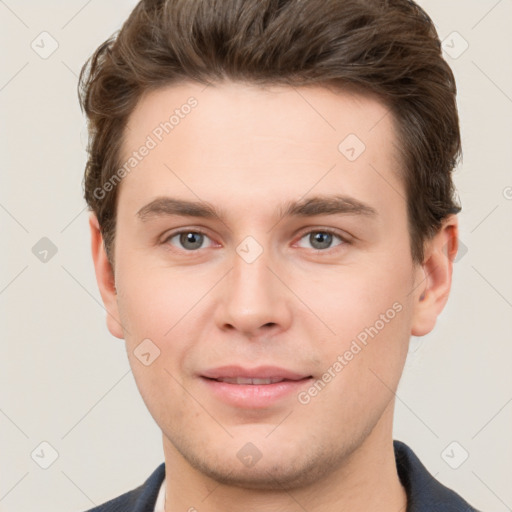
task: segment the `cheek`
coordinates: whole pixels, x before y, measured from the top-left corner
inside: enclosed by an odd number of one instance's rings
[[[128,337],[133,340],[133,335],[141,336],[158,339],[164,339],[169,336],[175,326],[185,319],[187,314],[204,293],[205,286],[200,277],[187,278],[186,272],[178,272],[173,269],[136,265],[131,266],[127,265],[119,270],[119,279],[120,285],[118,301],[120,313],[125,321],[129,332]]]
[[[364,403],[384,403],[391,397],[400,377],[407,354],[412,312],[410,289],[411,284],[406,265],[396,265],[387,261],[382,260],[364,268],[337,268],[329,280],[317,277],[316,286],[311,287],[312,292],[309,296],[311,307],[334,332],[318,347],[324,371],[331,373],[325,376],[329,382],[328,387],[346,402],[350,401],[352,410],[360,409]],[[306,285],[303,284],[302,293],[306,294]],[[328,399],[329,393],[324,393],[324,398]]]
[[[319,268],[314,272],[303,273],[287,276],[288,282],[293,283],[294,292],[308,307],[313,314],[319,318],[327,329],[323,329],[321,324],[318,325],[329,339],[337,338],[341,344],[354,338],[366,328],[376,324],[381,331],[385,321],[386,331],[389,324],[401,324],[404,318],[403,311],[412,285],[406,271],[402,272],[399,268],[406,269],[406,265],[385,261],[383,257],[381,261],[374,261],[359,265],[342,265]],[[303,307],[297,302],[297,306]]]
[[[176,384],[170,375],[175,375],[180,380],[179,374],[191,366],[194,345],[202,339],[201,332],[205,318],[199,318],[208,302],[207,295],[209,289],[213,286],[212,281],[207,275],[189,270],[145,266],[127,265],[119,271],[120,288],[118,298],[118,304],[121,320],[126,328],[125,338],[126,347],[135,378],[144,397],[143,388],[152,389],[174,387]],[[152,361],[150,373],[144,364],[148,359]]]
[[[118,304],[121,320],[126,328],[125,338],[127,353],[134,377],[141,396],[149,411],[158,424],[172,425],[178,420],[176,412],[184,409],[187,405],[186,395],[179,383],[183,380],[180,370],[185,364],[193,338],[184,334],[184,328],[193,317],[191,308],[197,301],[196,295],[199,291],[194,283],[189,287],[170,270],[152,269],[147,266],[142,270],[128,263],[119,272],[119,284]]]
[[[361,426],[376,421],[393,398],[400,379],[407,354],[408,340],[407,326],[409,312],[395,303],[395,308],[384,309],[384,320],[373,314],[368,314],[364,307],[352,305],[352,310],[340,315],[340,319],[337,326],[341,334],[333,341],[327,343],[321,347],[322,368],[324,373],[318,377],[316,383],[300,397],[303,403],[307,403],[307,410],[314,416],[321,417],[323,411],[330,410],[330,428],[342,432],[353,432],[359,430]],[[374,320],[365,321],[366,317]],[[346,317],[346,323],[341,319]],[[381,311],[377,306],[376,311]]]

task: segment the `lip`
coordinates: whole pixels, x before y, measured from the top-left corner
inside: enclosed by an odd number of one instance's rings
[[[236,408],[251,409],[263,409],[297,394],[302,388],[310,384],[313,376],[274,366],[262,366],[254,368],[244,368],[240,366],[225,366],[202,371],[199,378],[216,398]],[[240,384],[224,382],[215,380],[221,378],[236,378],[239,377],[249,379],[261,379],[278,378],[284,380],[269,384]]]
[[[245,368],[240,366],[232,365],[230,366],[224,366],[206,370],[201,372],[201,376],[212,379],[225,378],[234,378],[238,377],[247,378],[280,378],[293,381],[296,381],[311,376],[306,374],[302,374],[276,366],[261,366],[253,368]]]

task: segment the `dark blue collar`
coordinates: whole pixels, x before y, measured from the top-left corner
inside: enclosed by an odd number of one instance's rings
[[[479,512],[452,490],[444,486],[431,475],[415,454],[405,443],[395,440],[393,442],[398,473],[400,480],[406,491],[408,501],[407,512],[428,512],[433,511],[438,512]]]

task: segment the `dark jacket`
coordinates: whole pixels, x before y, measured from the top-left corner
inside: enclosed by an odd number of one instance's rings
[[[440,483],[429,473],[414,453],[405,443],[393,441],[398,474],[407,494],[408,501],[407,512],[478,512],[457,494]],[[159,490],[165,476],[165,463],[161,463],[141,486],[86,512],[153,512]]]

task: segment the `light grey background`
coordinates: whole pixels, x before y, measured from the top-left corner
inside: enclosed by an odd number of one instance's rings
[[[0,365],[0,512],[68,512],[84,510],[141,484],[163,459],[160,431],[143,404],[129,368],[124,343],[109,334],[90,256],[88,225],[81,184],[85,159],[85,123],[78,106],[76,85],[81,66],[97,46],[118,29],[136,2],[123,0],[0,1],[0,38],[2,57],[0,70],[1,148],[0,222],[3,244],[0,279],[0,298],[2,334]],[[410,444],[433,475],[483,511],[512,511],[512,346],[512,148],[512,0],[424,0],[420,2],[435,21],[458,82],[464,156],[455,178],[463,208],[460,218],[461,256],[455,265],[451,296],[434,332],[424,338],[412,338],[409,359],[397,393],[394,437]],[[45,236],[57,247],[57,253],[42,263],[31,249]],[[46,470],[40,466],[51,462],[52,448],[41,443],[49,443],[59,456]],[[59,47],[45,59],[39,54],[51,51],[52,39]]]

